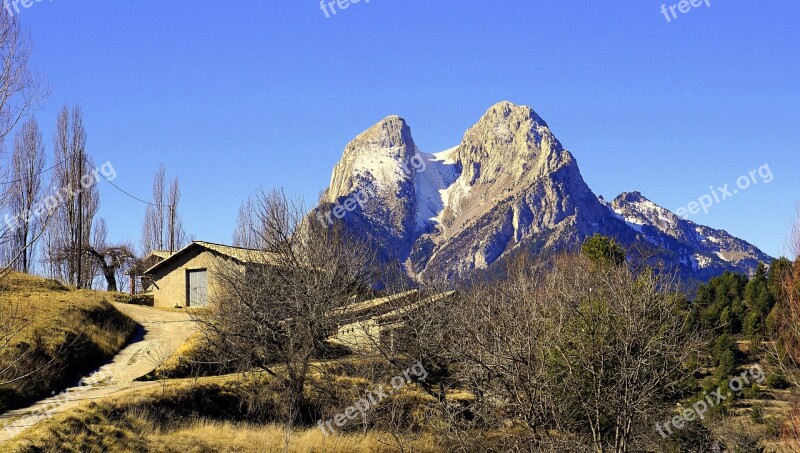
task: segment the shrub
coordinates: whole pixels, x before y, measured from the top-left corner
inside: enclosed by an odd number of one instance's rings
[[[782,375],[774,373],[771,373],[767,378],[766,382],[768,386],[774,389],[785,389],[790,387],[791,385],[786,378]]]

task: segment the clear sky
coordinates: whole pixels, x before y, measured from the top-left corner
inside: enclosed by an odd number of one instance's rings
[[[181,180],[183,195],[181,210],[187,232],[199,239],[229,243],[239,203],[256,188],[280,186],[313,202],[326,185],[347,141],[385,116],[397,114],[407,119],[420,149],[431,153],[457,145],[465,131],[493,104],[502,100],[533,106],[577,159],[589,187],[607,198],[634,189],[673,211],[710,192],[709,186],[735,185],[737,178],[767,163],[775,179],[753,186],[691,218],[748,240],[775,256],[782,253],[800,191],[800,1],[753,2],[712,0],[666,21],[659,0],[586,1],[361,0],[327,19],[317,0],[164,1],[44,0],[18,13],[34,40],[34,63],[49,80],[51,95],[37,114],[50,149],[57,110],[66,103],[83,106],[90,152],[98,163],[112,161],[118,175],[115,183],[141,197],[148,198],[153,174],[161,161]],[[145,207],[103,183],[101,215],[108,220],[110,239],[139,241]]]

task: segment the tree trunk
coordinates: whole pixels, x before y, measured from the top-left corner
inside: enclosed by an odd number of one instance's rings
[[[118,290],[117,285],[115,272],[115,268],[107,263],[104,255],[90,247],[86,249],[90,255],[96,259],[102,270],[105,279],[107,283],[107,291],[111,292],[115,292]]]

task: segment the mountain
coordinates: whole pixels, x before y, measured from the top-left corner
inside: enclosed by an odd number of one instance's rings
[[[632,228],[638,232],[645,240],[659,249],[669,251],[678,257],[679,264],[689,268],[689,273],[699,280],[707,280],[726,271],[730,271],[748,274],[753,273],[759,262],[770,263],[773,259],[754,246],[723,231],[694,223],[681,217],[643,197],[639,192],[622,193],[608,206]]]
[[[502,102],[491,107],[476,124],[469,129],[457,147],[433,155],[419,151],[406,121],[397,116],[389,116],[349,142],[339,163],[335,166],[330,185],[312,216],[325,223],[343,222],[349,230],[378,237],[383,260],[400,260],[409,275],[418,280],[459,277],[490,266],[515,252],[541,254],[578,249],[586,238],[596,233],[614,237],[624,245],[656,249],[658,258],[678,269],[683,276],[705,280],[726,270],[751,273],[759,261],[771,262],[771,258],[747,242],[720,231],[685,220],[634,192],[622,194],[610,203],[595,195],[583,179],[574,156],[562,146],[545,121],[529,107]]]

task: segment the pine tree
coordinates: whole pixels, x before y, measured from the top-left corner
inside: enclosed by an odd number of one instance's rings
[[[769,288],[766,265],[760,263],[755,274],[746,285],[745,292],[745,302],[748,312],[745,323],[745,333],[752,339],[758,339],[763,336],[766,319],[770,313],[775,304],[775,299]]]
[[[595,263],[609,263],[618,266],[620,266],[626,262],[626,257],[627,253],[624,247],[620,245],[612,238],[598,234],[596,234],[585,241],[582,247],[582,254],[586,256]]]

